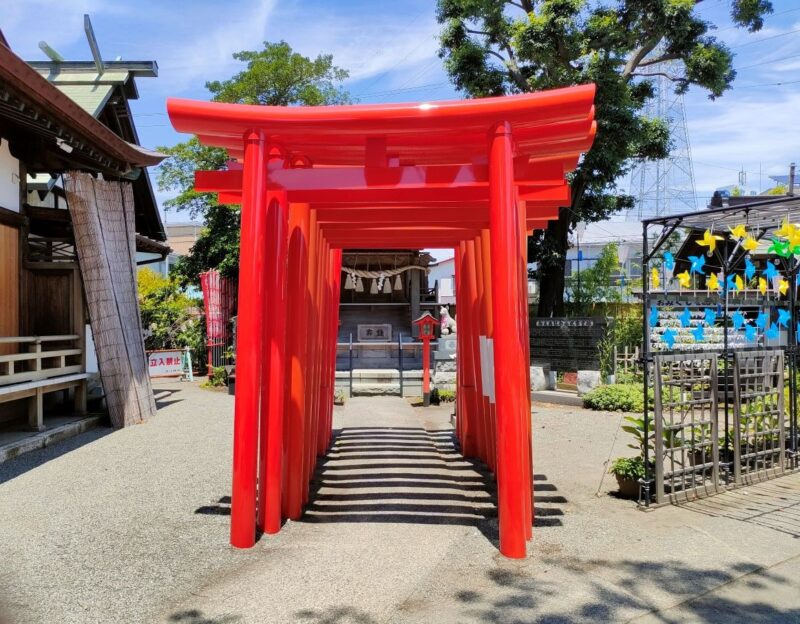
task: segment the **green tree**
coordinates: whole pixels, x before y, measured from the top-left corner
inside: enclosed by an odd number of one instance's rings
[[[198,193],[193,190],[195,170],[221,170],[226,168],[229,157],[224,149],[201,145],[195,136],[189,141],[158,149],[169,156],[158,169],[158,188],[163,191],[178,191],[177,197],[164,202],[165,209],[188,212],[191,218],[203,220],[205,225],[189,254],[178,263],[175,269],[182,283],[198,283],[200,272],[217,267],[224,276],[236,277],[238,273],[240,207],[220,204],[215,193]],[[341,83],[349,76],[347,71],[335,66],[331,55],[321,55],[311,59],[294,52],[288,44],[282,41],[277,43],[264,42],[264,48],[258,51],[241,51],[232,56],[247,66],[229,80],[207,82],[205,86],[212,95],[212,101],[276,106],[342,104],[351,101]]]
[[[695,11],[701,0],[438,0],[437,18],[442,25],[440,55],[455,86],[471,98],[525,92],[595,82],[598,88],[595,104],[598,129],[593,146],[571,176],[572,204],[561,209],[559,219],[529,239],[529,260],[537,262],[540,285],[540,316],[564,314],[565,261],[569,233],[578,221],[593,222],[633,205],[633,198],[619,191],[615,182],[627,172],[634,158],[658,159],[668,154],[670,143],[666,125],[642,115],[644,104],[654,95],[651,78],[661,73],[658,62],[679,61],[686,70],[680,75],[665,74],[682,93],[694,84],[707,90],[712,99],[722,95],[735,79],[730,49],[708,33],[715,27]],[[727,0],[734,23],[752,33],[762,28],[764,16],[773,10],[768,0]]]
[[[187,296],[178,285],[174,279],[166,278],[148,268],[142,268],[137,275],[137,291],[143,327],[149,334],[145,340],[146,349],[164,349],[189,347],[197,350],[203,344],[200,329],[199,313],[196,309],[198,302]]]
[[[597,258],[591,266],[582,270],[579,287],[576,273],[570,277],[569,283],[572,293],[572,304],[573,312],[577,315],[586,314],[591,306],[598,303],[611,304],[619,304],[623,298],[623,291],[616,278],[621,274],[621,267],[618,256],[618,244],[613,242],[605,245],[601,250]]]

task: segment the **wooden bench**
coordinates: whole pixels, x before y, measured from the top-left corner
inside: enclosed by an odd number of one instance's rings
[[[0,355],[0,403],[22,399],[28,399],[28,419],[31,429],[39,431],[44,430],[43,415],[43,396],[48,393],[67,390],[74,387],[74,408],[76,413],[86,414],[86,381],[88,376],[85,372],[83,362],[83,351],[79,348],[68,348],[58,347],[49,351],[42,347],[48,343],[80,342],[80,335],[58,335],[54,336],[13,337],[0,337],[0,344],[24,344],[32,348],[29,352]],[[68,358],[78,360],[78,364],[68,362]]]

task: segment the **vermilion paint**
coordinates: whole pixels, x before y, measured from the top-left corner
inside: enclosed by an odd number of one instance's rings
[[[497,473],[501,552],[508,557],[524,557],[532,523],[532,475],[525,235],[528,230],[545,227],[571,199],[565,176],[591,144],[595,133],[593,84],[578,87],[507,97],[427,103],[318,107],[264,107],[169,99],[167,107],[175,129],[196,134],[203,144],[223,147],[242,162],[242,169],[196,173],[196,190],[218,192],[220,201],[242,205],[231,543],[242,548],[254,544],[257,517],[265,531],[278,531],[283,517],[300,517],[318,456],[330,446],[342,249],[355,248],[417,249],[427,247],[455,249],[458,317],[457,436],[464,454],[478,456]],[[493,361],[481,360],[481,339],[494,341]],[[485,397],[488,369],[493,368],[495,403]],[[261,453],[260,501],[256,505],[259,441]]]

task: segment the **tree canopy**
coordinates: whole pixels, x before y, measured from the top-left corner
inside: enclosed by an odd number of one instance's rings
[[[693,85],[705,89],[713,100],[730,88],[736,75],[732,65],[733,54],[728,47],[711,34],[715,26],[697,12],[703,0],[623,0],[596,2],[585,0],[438,0],[437,17],[441,24],[440,55],[455,86],[470,98],[527,92],[594,82],[598,88],[595,104],[598,129],[594,144],[571,176],[572,202],[561,210],[559,219],[529,239],[529,260],[537,262],[540,285],[539,315],[547,316],[564,314],[564,268],[569,232],[578,221],[599,221],[620,210],[632,207],[634,198],[618,190],[617,181],[628,172],[633,159],[658,159],[667,156],[670,146],[669,130],[661,120],[646,118],[642,113],[647,101],[654,96],[653,77],[664,75],[680,94]],[[728,0],[731,18],[736,25],[753,33],[763,27],[763,17],[773,11],[768,0]]]
[[[203,219],[205,226],[189,254],[178,263],[176,270],[183,283],[198,283],[199,273],[211,268],[218,268],[223,275],[234,277],[238,274],[240,207],[220,204],[215,193],[198,193],[193,190],[195,170],[220,170],[226,168],[229,157],[224,149],[204,146],[195,137],[172,147],[159,147],[168,156],[158,170],[158,188],[163,191],[178,191],[177,197],[163,202],[167,210],[186,211],[192,219]],[[319,55],[313,60],[293,51],[285,41],[275,43],[265,42],[262,50],[237,52],[232,57],[247,64],[244,69],[228,80],[207,82],[205,86],[212,95],[211,101],[281,106],[339,104],[349,103],[350,99],[342,84],[349,72],[334,65],[332,55]]]

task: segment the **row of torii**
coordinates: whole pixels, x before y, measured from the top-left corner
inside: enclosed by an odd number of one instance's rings
[[[533,511],[526,254],[526,234],[547,225],[571,199],[566,177],[595,136],[594,84],[533,94],[448,102],[320,107],[263,107],[169,99],[169,115],[176,130],[196,134],[203,144],[224,147],[239,163],[226,171],[196,172],[196,190],[219,193],[220,202],[242,204],[231,524],[231,543],[240,548],[253,546],[258,530],[274,534],[285,518],[301,518],[317,458],[327,452],[332,436],[332,406],[342,249],[387,248],[406,249],[453,248],[457,259],[457,435],[464,455],[481,459],[497,477],[500,552],[509,557],[524,557],[532,531]]]

